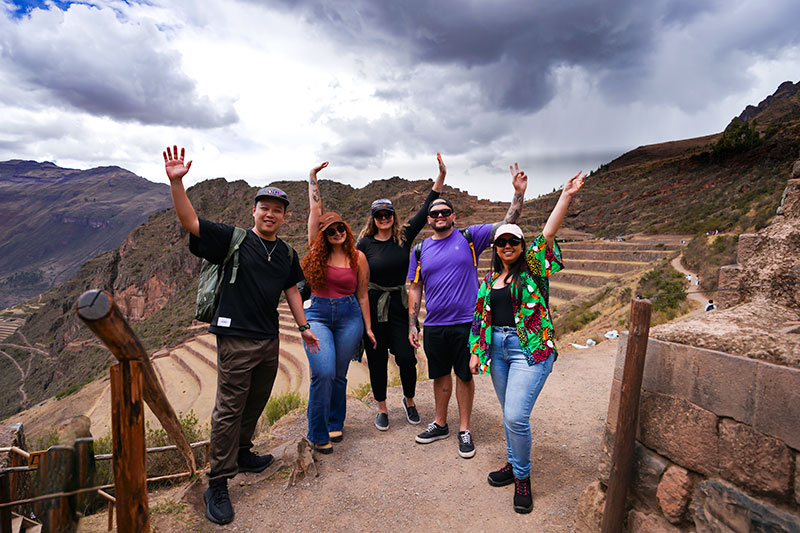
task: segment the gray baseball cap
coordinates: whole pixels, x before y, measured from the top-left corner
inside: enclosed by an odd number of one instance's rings
[[[254,200],[254,204],[258,202],[259,199],[264,198],[274,198],[284,202],[285,206],[288,206],[290,202],[286,193],[282,190],[278,188],[274,187],[263,187],[257,192]]]

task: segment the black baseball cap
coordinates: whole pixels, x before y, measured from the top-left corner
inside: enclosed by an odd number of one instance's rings
[[[258,190],[254,200],[254,204],[256,204],[260,198],[272,198],[277,199],[283,202],[285,206],[288,206],[290,202],[289,203],[288,195],[282,190],[278,188],[274,187],[265,187]]]

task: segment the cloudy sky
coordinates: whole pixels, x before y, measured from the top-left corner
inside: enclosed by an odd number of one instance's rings
[[[517,160],[530,176],[529,197],[551,190],[580,169],[588,171],[637,146],[718,132],[748,104],[756,104],[786,80],[800,81],[800,3],[796,0],[493,0],[291,0],[103,0],[88,2],[0,0],[0,159],[34,159],[77,169],[116,164],[154,181],[165,181],[161,152],[166,143],[184,145],[195,162],[186,184],[221,176],[261,185],[277,179],[304,179],[313,163],[330,160],[324,176],[360,187],[371,180],[399,176],[411,179],[435,177],[437,150],[448,164],[448,183],[482,197],[506,201],[511,195],[509,164]]]

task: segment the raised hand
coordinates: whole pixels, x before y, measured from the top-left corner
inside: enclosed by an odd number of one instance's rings
[[[524,193],[526,191],[528,178],[524,171],[520,170],[518,163],[515,162],[513,166],[510,165],[510,170],[512,177],[512,184],[515,190],[515,191]]]
[[[439,170],[439,175],[442,179],[446,176],[447,170],[442,158],[441,154],[437,151],[437,158]]]
[[[163,153],[166,173],[170,181],[181,180],[188,172],[192,164],[191,159],[188,163],[184,164],[185,148],[181,147],[179,155],[177,145],[173,145],[172,149],[168,146]]]
[[[316,176],[317,173],[328,166],[329,162],[326,161],[311,169],[310,174],[310,176]]]
[[[581,175],[583,171],[579,171],[576,175],[569,179],[564,186],[563,193],[572,196],[575,194],[583,187],[585,178],[588,176],[585,174]]]

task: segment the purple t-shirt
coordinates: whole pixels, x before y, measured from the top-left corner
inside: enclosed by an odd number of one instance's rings
[[[426,316],[424,321],[425,325],[440,326],[467,323],[471,323],[479,285],[471,251],[468,242],[458,229],[454,229],[446,239],[435,240],[431,237],[423,241],[420,259],[421,265],[420,275],[425,297]],[[472,236],[476,257],[490,244],[493,224],[467,226]],[[412,249],[407,279],[413,281],[416,275],[417,261]]]

